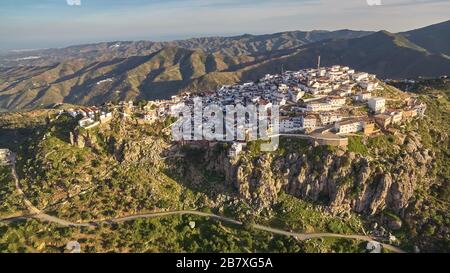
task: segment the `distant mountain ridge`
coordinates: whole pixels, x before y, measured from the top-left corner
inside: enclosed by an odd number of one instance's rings
[[[208,53],[221,53],[227,56],[236,57],[236,56],[263,53],[270,51],[293,48],[323,40],[340,38],[344,39],[357,38],[373,33],[365,31],[339,30],[337,31],[295,31],[285,32],[263,35],[252,35],[248,34],[230,37],[215,37],[193,38],[185,40],[180,40],[164,42],[140,41],[133,42],[127,41],[122,41],[72,46],[66,48],[35,50],[14,53],[4,56],[0,56],[0,66],[6,66],[29,65],[49,65],[72,59],[84,58],[90,61],[103,61],[115,58],[124,58],[134,56],[145,56],[160,50],[166,47],[178,47],[196,50],[200,49]]]
[[[406,32],[399,33],[409,40],[414,43],[422,47],[426,48],[429,52],[438,54],[440,53],[445,55],[450,56],[450,20],[448,21],[436,24],[426,27]]]
[[[162,43],[144,42],[112,43],[78,46],[61,49],[40,51],[42,55],[39,59],[33,58],[23,61],[27,64],[0,68],[0,109],[7,110],[37,108],[59,102],[90,105],[111,101],[135,99],[153,99],[166,98],[183,90],[197,91],[212,90],[223,84],[231,84],[258,79],[268,73],[279,73],[281,68],[293,70],[317,66],[317,58],[320,54],[324,66],[338,64],[347,65],[358,70],[377,74],[381,78],[398,78],[433,77],[450,74],[450,58],[444,40],[450,29],[450,22],[445,22],[433,26],[398,34],[382,31],[371,33],[346,30],[334,32],[317,31],[309,32],[288,32],[266,35],[246,35],[224,38],[202,38]],[[27,52],[28,56],[37,52]],[[431,42],[429,37],[434,37]]]
[[[276,73],[282,65],[286,69],[294,70],[301,68],[315,67],[317,63],[317,56],[321,56],[323,66],[330,66],[336,64],[346,65],[358,70],[376,74],[381,78],[402,78],[435,77],[443,75],[448,75],[450,72],[450,58],[446,57],[441,54],[431,53],[425,49],[414,44],[401,35],[390,33],[385,31],[381,31],[376,33],[356,39],[341,40],[331,40],[307,45],[288,55],[280,59],[274,59],[260,66],[256,69],[248,72],[246,78],[256,79],[258,75],[265,73]],[[252,73],[249,77],[248,73]]]

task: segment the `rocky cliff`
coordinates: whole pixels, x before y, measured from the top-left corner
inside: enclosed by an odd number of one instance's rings
[[[243,153],[239,158],[229,159],[224,151],[219,155],[211,149],[206,149],[201,161],[205,164],[205,170],[223,173],[227,184],[233,186],[239,197],[251,204],[256,210],[269,207],[275,202],[280,191],[284,191],[294,196],[328,206],[333,213],[343,213],[351,211],[368,215],[372,215],[385,211],[390,211],[398,215],[402,215],[414,197],[415,190],[428,186],[428,172],[432,163],[433,153],[422,146],[420,138],[417,134],[410,134],[399,142],[374,151],[375,154],[358,154],[351,151],[329,149],[322,147],[308,147],[305,151],[298,152],[291,150],[278,154],[261,153],[253,156],[249,152]],[[198,172],[195,176],[191,170],[199,168],[186,168],[184,175],[192,180],[199,180]]]

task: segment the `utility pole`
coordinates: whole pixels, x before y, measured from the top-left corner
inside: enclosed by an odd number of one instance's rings
[[[321,61],[321,57],[319,54],[318,59],[318,63],[317,68],[319,72],[320,69]]]

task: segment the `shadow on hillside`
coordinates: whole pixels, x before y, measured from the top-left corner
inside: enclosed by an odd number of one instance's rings
[[[13,151],[17,151],[21,145],[23,145],[29,138],[33,136],[36,131],[41,131],[46,127],[43,125],[39,125],[39,126],[19,128],[0,128],[0,147],[9,149]]]
[[[152,79],[153,75],[148,78],[140,87],[142,99],[167,99],[176,94],[180,91],[188,87],[191,82],[190,80],[178,80],[159,82],[153,82]]]
[[[170,155],[166,158],[166,162],[172,168],[165,169],[164,174],[178,183],[191,190],[196,193],[202,193],[212,200],[216,200],[219,195],[224,195],[228,197],[237,197],[237,191],[233,185],[227,183],[225,174],[213,169],[206,167],[210,163],[206,155],[207,151],[205,148],[196,148],[188,146],[173,146],[171,151],[165,151]],[[217,153],[216,156],[221,156],[218,154],[226,151],[216,147],[212,152]]]

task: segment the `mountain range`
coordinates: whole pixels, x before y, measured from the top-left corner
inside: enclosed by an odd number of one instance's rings
[[[267,35],[246,35],[231,37],[212,37],[166,42],[139,41],[135,42],[114,42],[75,46],[59,49],[49,49],[21,52],[15,52],[0,57],[0,111],[37,108],[61,102],[87,105],[119,100],[167,98],[183,90],[198,91],[213,89],[220,85],[255,80],[268,73],[279,73],[282,69],[293,70],[317,66],[317,59],[320,54],[324,66],[338,64],[347,65],[359,70],[377,74],[381,78],[403,78],[434,77],[450,74],[450,20],[436,25],[401,33],[356,31],[349,30],[305,32],[301,31],[285,32]]]

